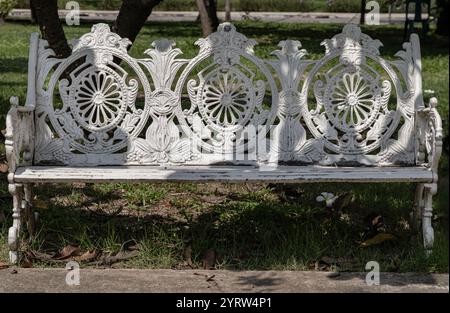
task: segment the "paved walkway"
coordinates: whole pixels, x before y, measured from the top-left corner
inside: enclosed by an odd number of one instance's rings
[[[181,270],[146,270],[124,269],[80,269],[80,286],[70,286],[66,284],[67,271],[63,269],[17,269],[17,273],[12,273],[13,268],[0,270],[0,292],[163,292],[300,292],[341,292],[411,292],[420,293],[449,292],[449,274],[419,274],[409,273],[403,274],[381,273],[379,286],[368,286],[365,281],[366,273],[342,273],[338,274],[325,272],[263,271]]]
[[[360,13],[341,13],[319,12],[246,12],[232,12],[231,17],[233,21],[249,19],[271,22],[300,23],[359,23]],[[185,11],[181,12],[173,11],[153,11],[147,22],[155,21],[166,22],[175,21],[179,22],[186,21],[195,21],[199,13],[195,11]],[[119,11],[106,11],[80,10],[80,21],[96,22],[105,21],[110,22],[115,20]],[[13,9],[8,18],[9,20],[30,20],[31,15],[30,10],[24,9]],[[405,23],[405,13],[393,13],[391,16],[391,23]],[[380,16],[380,24],[387,24],[389,21],[389,15],[383,12]],[[60,17],[64,18],[69,11],[63,10],[59,10]],[[224,19],[224,12],[218,12],[219,19]]]

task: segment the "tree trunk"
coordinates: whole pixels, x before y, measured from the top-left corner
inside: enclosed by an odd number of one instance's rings
[[[199,13],[203,36],[205,37],[207,36],[216,30],[218,25],[219,25],[219,21],[217,15],[216,5],[215,0],[196,0],[197,5]]]
[[[366,4],[366,0],[361,0],[361,7],[360,20],[360,24],[363,25],[365,24],[365,20]]]
[[[112,27],[112,31],[116,33],[123,38],[128,38],[132,42],[134,42],[139,32],[144,25],[147,19],[151,13],[154,7],[164,0],[123,0],[119,13]]]
[[[71,53],[71,49],[68,44],[58,13],[57,0],[30,0],[30,6],[33,20],[34,18],[39,25],[42,36],[42,38],[48,41],[50,47],[55,51],[56,57],[61,58],[67,58]],[[112,27],[112,31],[116,32],[120,37],[127,38],[133,43],[137,35],[145,23],[153,8],[164,0],[123,0],[119,13]]]
[[[51,49],[53,49],[57,58],[63,58],[68,57],[71,53],[71,49],[69,46],[60,20],[58,14],[57,0],[30,0],[30,6],[40,29],[43,39],[47,40]]]
[[[214,32],[215,31],[216,31],[218,26],[220,23],[220,22],[217,15],[217,0],[208,0],[210,1],[206,1],[208,13],[208,15],[210,18],[212,22]]]
[[[228,22],[232,21],[231,20],[231,0],[225,0],[225,20]]]
[[[450,36],[449,35],[449,30],[448,26],[450,22],[449,13],[450,15],[450,9],[449,0],[441,0],[437,2],[439,12],[437,20],[437,26],[436,33],[440,35]]]

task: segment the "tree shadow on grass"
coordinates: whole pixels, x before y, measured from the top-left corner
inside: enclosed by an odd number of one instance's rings
[[[31,248],[52,254],[58,252],[68,243],[78,244],[83,250],[94,249],[118,252],[129,241],[141,246],[140,255],[128,264],[121,264],[127,267],[147,267],[150,262],[153,267],[176,267],[183,262],[183,249],[191,245],[194,268],[201,268],[203,253],[211,248],[217,251],[216,267],[220,269],[241,270],[260,270],[283,269],[304,270],[315,269],[314,264],[324,257],[335,258],[347,258],[352,261],[347,265],[339,265],[339,270],[363,272],[367,260],[378,260],[384,271],[402,271],[401,262],[410,262],[410,268],[425,272],[428,264],[420,258],[420,246],[411,236],[411,231],[402,229],[397,222],[401,217],[406,218],[410,206],[408,202],[399,202],[398,194],[406,194],[406,199],[413,195],[409,187],[400,186],[379,198],[365,195],[375,194],[373,186],[359,187],[345,186],[356,191],[356,203],[344,211],[347,219],[335,218],[315,202],[314,198],[321,189],[320,185],[300,186],[303,190],[298,199],[288,202],[252,192],[230,193],[212,204],[202,206],[201,199],[196,202],[199,191],[185,194],[191,201],[183,202],[179,195],[165,197],[141,209],[135,209],[141,204],[128,200],[127,196],[117,190],[100,190],[92,184],[76,188],[54,184],[37,186],[37,193],[40,199],[47,199],[48,207],[39,209],[40,217],[40,231]],[[364,217],[373,210],[382,210],[389,229],[395,233],[399,240],[364,249],[359,246],[360,234],[364,229]],[[262,280],[262,284],[271,282]],[[332,187],[326,191],[334,191]]]
[[[28,58],[24,57],[16,57],[14,58],[9,58],[1,59],[0,62],[0,71],[4,76],[8,73],[21,73],[25,74],[27,73],[28,63]]]

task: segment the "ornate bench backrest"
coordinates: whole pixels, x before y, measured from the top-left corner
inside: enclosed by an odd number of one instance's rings
[[[346,25],[342,33],[323,41],[325,55],[320,60],[309,60],[299,41],[290,40],[282,41],[270,60],[264,60],[254,55],[253,48],[256,42],[237,32],[233,24],[223,23],[217,32],[196,42],[200,49],[198,55],[191,59],[183,59],[173,40],[155,40],[143,59],[131,58],[127,52],[128,41],[111,32],[106,24],[95,24],[90,32],[73,43],[73,54],[66,59],[55,59],[45,40],[39,40],[38,47],[36,86],[37,101],[35,117],[36,137],[34,164],[98,165],[131,164],[188,164],[290,162],[310,164],[411,165],[416,164],[415,112],[422,108],[420,53],[418,39],[414,34],[393,62],[380,58],[379,49],[382,43],[362,33],[357,25]]]

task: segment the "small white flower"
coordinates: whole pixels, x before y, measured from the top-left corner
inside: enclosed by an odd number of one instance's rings
[[[332,206],[334,202],[338,197],[333,195],[335,194],[327,192],[322,192],[319,196],[315,197],[317,202],[321,202],[325,201],[326,205],[328,208],[332,207]]]
[[[424,92],[426,94],[435,94],[435,91],[430,89],[425,89]]]

